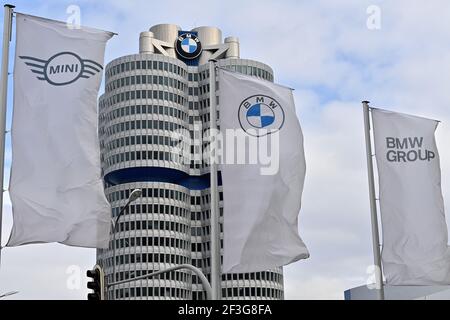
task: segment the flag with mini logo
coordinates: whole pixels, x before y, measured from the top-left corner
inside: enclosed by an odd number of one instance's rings
[[[441,174],[439,157],[434,134],[438,125],[438,121],[400,113],[391,112],[379,109],[372,109],[373,128],[377,167],[378,167],[380,208],[382,225],[382,258],[384,274],[388,285],[450,285],[450,251],[447,244],[448,236],[441,186]]]
[[[221,167],[224,202],[224,248],[223,273],[251,272],[262,271],[285,265],[310,256],[307,248],[299,235],[298,220],[306,169],[303,145],[303,134],[296,114],[292,90],[265,80],[220,69],[219,74],[220,95],[219,100],[220,130],[223,137],[223,156]]]
[[[7,246],[15,246],[32,243],[55,242],[75,246],[104,248],[108,246],[110,223],[110,206],[105,196],[101,175],[99,144],[97,133],[97,97],[102,76],[105,46],[112,33],[89,28],[70,26],[65,23],[17,13],[16,18],[16,43],[14,73],[14,105],[12,125],[12,162],[9,189],[13,211],[13,227]]]

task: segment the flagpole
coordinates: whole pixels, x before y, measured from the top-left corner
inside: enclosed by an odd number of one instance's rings
[[[378,300],[384,300],[384,288],[382,276],[382,270],[380,250],[379,232],[378,228],[377,211],[376,198],[374,180],[373,160],[371,139],[370,132],[371,129],[369,111],[370,113],[369,101],[362,101],[363,107],[364,119],[365,135],[366,149],[367,161],[368,177],[369,189],[370,205],[371,215],[372,233],[373,247],[374,263],[376,267],[375,274],[376,279],[377,295]]]
[[[5,145],[6,129],[7,94],[8,84],[9,49],[10,48],[10,44],[12,28],[12,19],[15,6],[10,4],[4,4],[4,16],[3,37],[2,56],[0,88],[0,164],[0,170],[1,174],[0,181],[0,188],[1,192],[0,201],[0,267],[1,265],[1,254],[2,248],[1,244],[2,234],[2,218],[3,212],[4,168]]]
[[[210,76],[209,80],[210,92],[209,90],[210,110],[210,189],[211,195],[210,208],[211,206],[210,215],[211,228],[210,235],[210,242],[211,246],[210,251],[211,284],[212,290],[212,300],[220,300],[221,294],[221,266],[220,241],[219,218],[218,191],[217,165],[215,157],[217,144],[214,137],[217,131],[216,88],[216,78],[215,61],[210,59],[209,64],[209,72]],[[214,139],[214,144],[212,143]]]

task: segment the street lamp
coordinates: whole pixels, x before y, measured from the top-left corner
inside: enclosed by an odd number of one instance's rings
[[[116,267],[116,232],[118,227],[118,223],[120,218],[127,209],[131,203],[138,199],[141,195],[142,194],[142,190],[138,189],[134,189],[129,196],[127,202],[122,208],[114,221],[114,219],[111,220],[112,224],[113,242],[113,282],[117,281],[116,280],[116,275],[115,271]],[[115,298],[115,293],[114,296]]]
[[[121,216],[129,206],[129,205],[140,197],[142,193],[142,190],[140,189],[134,189],[129,196],[127,203],[122,208],[117,216],[115,221],[113,221],[113,226],[114,232],[117,228],[118,222]]]
[[[19,293],[18,291],[12,291],[10,292],[5,293],[1,295],[0,294],[0,299],[5,297],[13,295]]]

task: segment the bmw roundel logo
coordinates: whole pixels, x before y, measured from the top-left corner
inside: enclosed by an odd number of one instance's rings
[[[187,32],[182,34],[177,38],[176,45],[176,50],[179,56],[186,59],[195,59],[201,54],[202,50],[202,46],[200,41],[197,36],[192,33]]]
[[[283,108],[274,98],[264,95],[255,95],[250,97],[249,97],[242,101],[239,108],[239,121],[242,129],[250,135],[258,137],[264,136],[280,130],[284,124],[285,116]]]

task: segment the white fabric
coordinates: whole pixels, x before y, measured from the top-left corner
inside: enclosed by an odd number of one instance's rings
[[[57,242],[73,246],[104,248],[108,246],[110,223],[110,206],[105,196],[101,177],[100,156],[97,132],[97,96],[101,80],[105,46],[112,33],[93,29],[69,29],[65,23],[16,13],[17,34],[14,73],[14,104],[12,130],[12,146],[13,156],[9,189],[13,210],[13,227],[7,247],[32,243]],[[54,59],[49,59],[58,54]]]
[[[275,99],[284,112],[284,123],[280,123],[281,109],[274,110],[275,118],[272,123],[277,126],[282,125],[279,131],[279,171],[271,175],[261,175],[261,164],[222,164],[222,172],[224,203],[224,250],[223,273],[230,273],[262,271],[281,266],[309,257],[309,253],[298,232],[298,217],[301,205],[301,199],[306,169],[303,145],[303,137],[300,125],[295,112],[292,90],[257,78],[220,70],[219,75],[220,130],[225,135],[226,130],[235,129],[245,134],[239,120],[240,105],[250,96],[263,95]],[[261,108],[262,115],[268,114]]]
[[[383,267],[387,283],[391,285],[443,285],[450,284],[450,252],[447,244],[448,236],[441,187],[441,175],[439,157],[434,135],[438,121],[376,109],[372,109],[375,147],[379,179],[380,206],[381,212],[383,242],[382,257]]]

